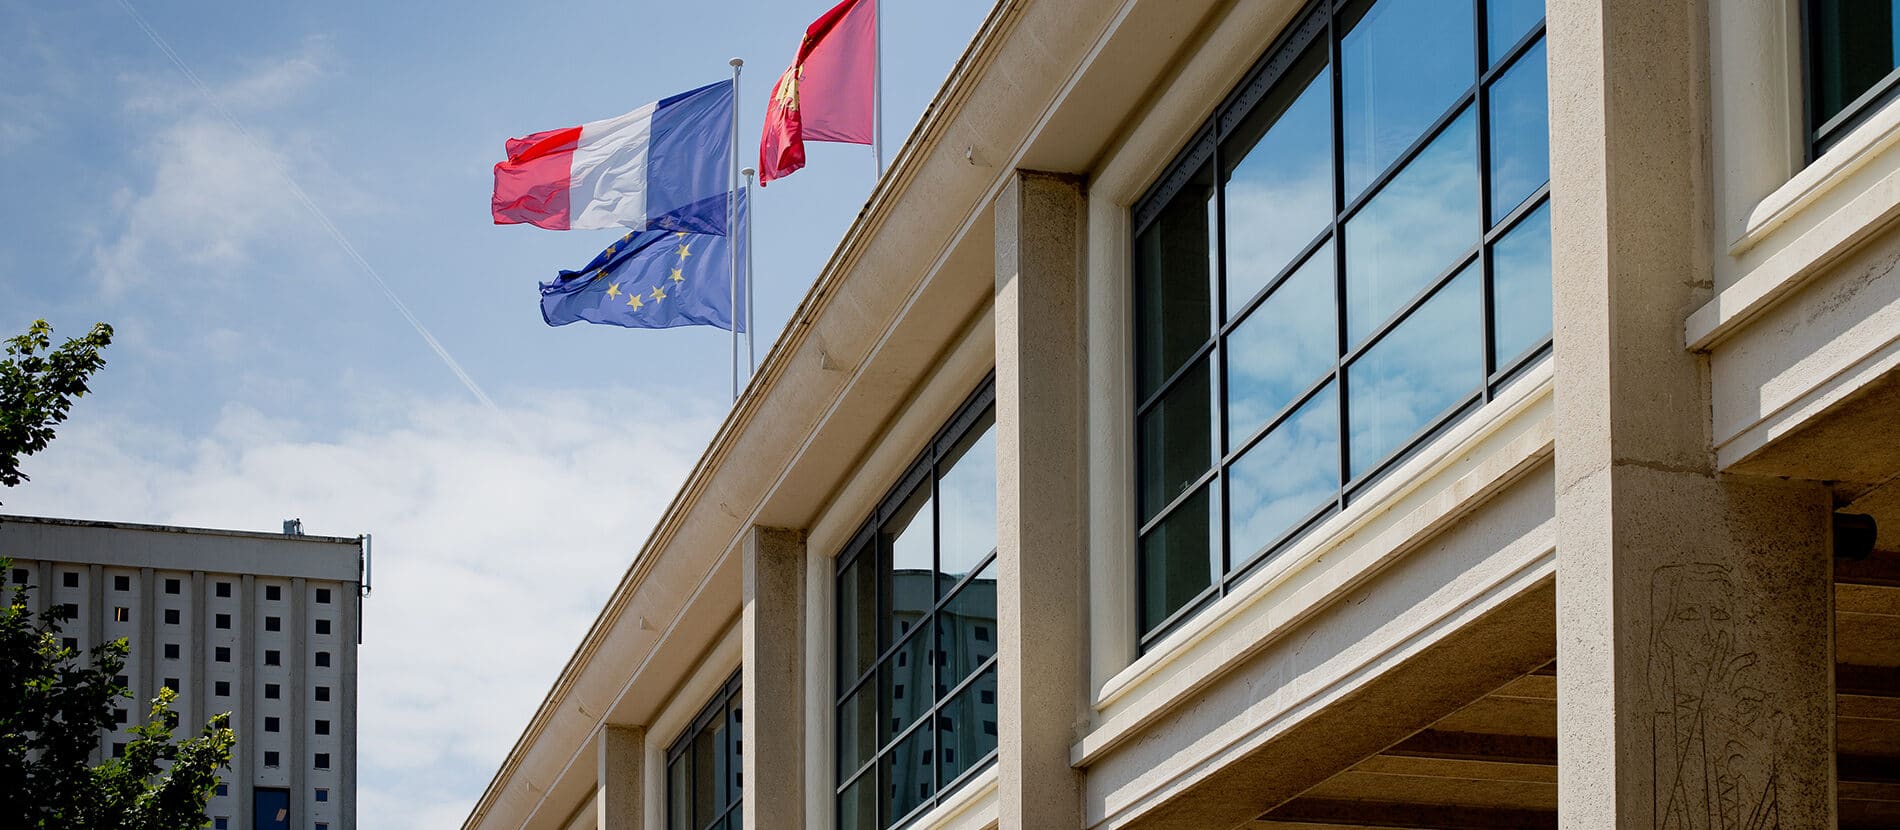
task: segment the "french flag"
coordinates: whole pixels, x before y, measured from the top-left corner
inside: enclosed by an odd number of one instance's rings
[[[733,81],[727,80],[657,101],[615,118],[511,139],[506,144],[507,160],[496,164],[492,210],[495,224],[525,223],[552,230],[626,228],[725,235],[732,170],[730,160],[734,110]]]

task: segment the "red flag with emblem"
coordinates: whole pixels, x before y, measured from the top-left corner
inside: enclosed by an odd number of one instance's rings
[[[804,140],[870,144],[874,141],[877,0],[843,0],[809,26],[793,63],[777,80],[768,106],[760,149],[760,180],[761,186],[805,166]]]

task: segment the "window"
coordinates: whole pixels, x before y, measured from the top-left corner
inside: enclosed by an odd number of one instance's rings
[[[714,830],[739,826],[741,822],[742,781],[741,708],[741,679],[736,673],[713,697],[669,749],[667,755],[667,830]]]
[[[317,619],[315,622],[315,633],[319,635],[327,635],[331,633],[331,621],[327,619]]]
[[[331,691],[329,686],[318,685],[314,689],[314,699],[318,702],[328,702],[331,698]]]
[[[173,660],[180,659],[180,648],[179,644],[173,643],[168,643],[164,645],[164,658]]]
[[[314,792],[314,801],[320,803],[329,801],[329,790],[326,788],[316,788]]]
[[[264,751],[264,766],[269,767],[276,767],[280,766],[280,755],[278,751]]]
[[[163,680],[164,687],[174,692],[180,691],[181,682],[178,678],[168,677]]]
[[[217,629],[231,629],[231,616],[227,613],[219,613],[215,615],[214,624]]]
[[[122,592],[130,591],[131,588],[129,576],[125,575],[115,575],[113,579],[115,591]]]
[[[169,625],[176,625],[180,624],[181,615],[179,609],[164,609],[164,622]]]
[[[167,578],[164,582],[164,593],[171,594],[181,594],[181,581],[176,578]]]
[[[129,712],[123,708],[113,708],[113,719],[116,724],[127,724],[129,721]]]
[[[222,598],[230,598],[232,586],[229,581],[220,581],[215,584],[215,596]]]
[[[314,757],[314,768],[319,769],[330,769],[330,753],[316,753]]]
[[[320,604],[329,604],[332,600],[331,588],[317,588],[315,591],[316,602]]]
[[[63,586],[67,588],[76,588],[80,587],[80,576],[78,572],[72,571],[67,571],[62,574]]]
[[[270,649],[265,651],[264,658],[264,665],[269,666],[277,666],[281,665],[281,654],[280,650]]]
[[[1808,130],[1811,157],[1822,154],[1872,112],[1891,100],[1900,81],[1900,0],[1805,0],[1803,8],[1807,40]]]
[[[77,638],[69,637],[61,637],[61,644],[63,649],[76,652],[79,650],[79,644]]]
[[[314,734],[319,735],[330,735],[331,722],[326,719],[319,719],[314,722]]]
[[[214,696],[227,697],[230,695],[230,682],[221,680],[214,682]]]
[[[281,688],[280,684],[272,683],[266,683],[264,689],[264,697],[267,699],[279,699],[281,696]]]
[[[314,658],[316,667],[331,667],[331,653],[327,651],[316,651]]]
[[[129,687],[129,676],[122,674],[114,676],[114,684],[121,687]]]
[[[280,732],[280,718],[273,716],[267,716],[264,720],[264,731],[269,732]]]
[[[996,747],[995,648],[987,638],[996,625],[996,484],[993,385],[988,382],[962,407],[890,493],[863,530],[837,559],[837,814],[841,830],[877,830],[895,826],[932,805],[990,761]]]
[[[77,603],[64,603],[62,606],[62,615],[65,620],[77,620],[79,616],[79,608]]]
[[[1318,0],[1297,19],[1134,210],[1138,628],[1144,648],[1312,525],[1349,504],[1363,487],[1457,418],[1479,406],[1524,366],[1548,353],[1551,327],[1546,66],[1540,4],[1487,0],[1483,33],[1470,6],[1445,7],[1420,0]]]
[[[120,606],[114,606],[112,613],[112,620],[115,622],[130,622],[130,611],[128,607]]]
[[[215,830],[228,830],[229,826],[229,822],[228,817],[219,816],[214,818],[213,826]]]
[[[27,569],[23,568],[14,568],[12,571],[12,581],[16,584],[21,585],[25,585],[29,578],[29,573]]]
[[[216,795],[221,797],[229,795],[227,784],[221,782],[216,785]]]
[[[231,651],[230,647],[220,646],[214,648],[214,662],[227,663],[231,661]]]
[[[325,822],[316,822],[314,825],[313,830],[329,830],[329,824]]]
[[[114,742],[112,745],[112,758],[121,758],[125,757],[126,751],[126,744],[122,742]]]
[[[276,585],[270,585],[265,587],[265,599],[268,601],[281,601],[281,587]]]
[[[276,632],[281,631],[281,618],[276,616],[267,616],[265,619],[265,630],[269,632]]]

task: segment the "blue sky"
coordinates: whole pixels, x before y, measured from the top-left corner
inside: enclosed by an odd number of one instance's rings
[[[707,328],[649,332],[580,325],[548,329],[538,316],[536,282],[587,262],[616,232],[553,232],[489,222],[490,172],[507,137],[614,116],[646,102],[727,76],[727,58],[743,56],[741,152],[753,151],[770,86],[827,0],[511,3],[132,3],[252,138],[247,139],[175,68],[117,0],[0,3],[0,334],[45,317],[67,336],[103,319],[118,329],[107,367],[51,449],[28,462],[32,482],[1,494],[5,512],[262,529],[299,515],[313,534],[375,533],[379,581],[368,603],[362,661],[361,826],[366,828],[453,827],[461,820],[728,407],[728,334]],[[759,351],[762,355],[868,196],[874,175],[867,147],[811,144],[808,168],[761,193],[755,204]],[[892,156],[988,11],[988,3],[890,0],[884,9],[886,156]],[[497,405],[483,408],[280,179],[289,173]]]

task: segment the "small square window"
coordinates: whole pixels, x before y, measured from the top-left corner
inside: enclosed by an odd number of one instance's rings
[[[328,686],[319,685],[314,688],[314,699],[319,702],[327,702],[331,700],[330,689]]]
[[[180,648],[179,644],[173,643],[168,643],[164,645],[164,658],[174,660],[180,659]]]
[[[121,758],[125,757],[126,749],[126,744],[122,742],[114,742],[112,746],[112,758]]]
[[[315,653],[315,665],[318,667],[331,667],[331,653],[327,651],[319,651]]]
[[[264,766],[272,768],[280,767],[280,754],[276,751],[266,751],[264,754]]]
[[[127,675],[120,674],[122,675],[115,675],[114,684],[122,687],[129,687],[129,679]]]
[[[112,613],[112,620],[115,622],[130,622],[130,608],[122,606],[114,606]]]
[[[182,589],[181,580],[176,578],[166,578],[164,584],[164,589],[165,593],[174,595],[180,594]]]
[[[165,609],[164,614],[164,622],[169,625],[176,625],[180,624],[181,618],[181,612],[177,609]]]
[[[317,769],[330,769],[330,753],[315,753],[314,766]]]
[[[215,792],[217,796],[229,796],[228,784],[220,782],[222,783],[217,784]]]
[[[63,649],[69,650],[77,652],[79,649],[78,639],[71,637],[62,637],[61,644]]]
[[[264,661],[264,665],[269,666],[277,666],[281,665],[281,651],[273,649],[265,651]]]
[[[317,719],[314,724],[314,733],[318,735],[329,735],[331,725],[329,720],[325,719]]]
[[[121,592],[129,591],[131,587],[129,575],[114,575],[114,590]]]
[[[264,732],[280,732],[280,718],[273,716],[267,716],[264,720]]]
[[[329,790],[326,788],[315,788],[314,800],[317,802],[327,802],[329,799]]]
[[[213,826],[214,830],[229,830],[228,817],[219,816],[214,818],[214,822]]]
[[[62,615],[65,620],[77,620],[79,616],[79,607],[77,603],[64,603],[62,606]]]
[[[281,688],[279,684],[273,683],[266,683],[264,690],[264,697],[267,699],[279,699]]]
[[[78,572],[74,571],[65,571],[62,575],[63,586],[69,588],[78,588],[80,585],[80,577]]]
[[[988,626],[973,626],[973,636],[975,640],[986,642],[989,640],[989,631]]]
[[[986,705],[994,703],[994,692],[987,689],[983,689],[979,691],[979,697],[980,703]]]
[[[226,581],[220,581],[215,584],[215,596],[222,598],[229,598],[231,595],[231,590],[232,586],[230,582]]]
[[[169,677],[164,679],[163,684],[166,688],[174,692],[180,691],[181,682],[178,678]]]
[[[329,830],[329,824],[325,822],[316,822],[314,825],[314,830]]]
[[[24,568],[14,568],[12,571],[12,580],[15,584],[19,584],[23,585],[27,583],[28,579],[28,570]]]
[[[332,600],[332,596],[331,589],[327,588],[317,588],[315,592],[316,602],[320,604],[329,604]]]
[[[129,721],[129,712],[123,708],[114,708],[113,713],[114,722],[117,724],[127,724]]]
[[[231,651],[230,647],[221,646],[215,647],[214,654],[214,662],[227,663],[231,661]]]
[[[265,620],[265,630],[271,632],[276,632],[281,630],[281,618],[276,616],[267,616]]]
[[[270,585],[265,587],[265,599],[268,601],[281,601],[281,587],[276,585]]]
[[[317,619],[315,625],[315,633],[319,635],[327,635],[331,633],[331,621],[327,619]]]
[[[215,615],[214,623],[215,628],[227,630],[231,628],[231,615],[227,613],[220,613]]]
[[[230,694],[230,682],[221,680],[214,683],[214,695],[227,698]]]

